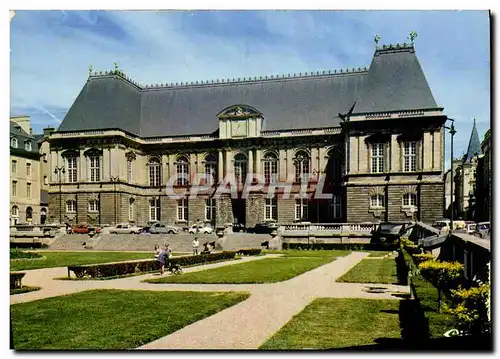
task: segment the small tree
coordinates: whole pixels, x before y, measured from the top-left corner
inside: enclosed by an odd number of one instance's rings
[[[458,262],[443,262],[436,260],[429,260],[417,265],[422,275],[427,279],[437,288],[438,294],[438,311],[441,312],[441,301],[442,291],[446,289],[450,289],[454,288],[456,281],[463,274],[463,265]]]
[[[448,310],[449,312],[457,317],[458,321],[457,320],[458,329],[464,332],[472,334],[481,334],[490,331],[491,323],[488,313],[489,312],[490,286],[489,284],[482,284],[478,287],[473,287],[469,289],[463,289],[460,287],[456,290],[451,291],[454,307]]]

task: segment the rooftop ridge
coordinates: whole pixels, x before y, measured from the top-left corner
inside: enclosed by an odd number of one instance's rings
[[[149,84],[141,84],[129,78],[122,70],[96,71],[89,73],[89,79],[103,77],[117,76],[126,81],[140,90],[145,90],[167,88],[177,88],[189,86],[217,85],[260,82],[281,80],[300,79],[316,77],[350,75],[368,72],[367,66],[363,67],[328,70],[294,73],[260,76],[237,78],[233,78],[210,80],[201,80],[185,82],[177,82]]]
[[[382,54],[394,53],[401,52],[415,52],[414,44],[410,43],[395,43],[397,44],[393,44],[378,46],[376,46],[375,56]]]

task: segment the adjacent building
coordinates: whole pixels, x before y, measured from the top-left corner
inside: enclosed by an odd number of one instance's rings
[[[492,180],[491,159],[492,152],[491,143],[491,130],[488,130],[485,135],[482,143],[481,144],[481,148],[483,155],[479,156],[476,173],[475,204],[476,202],[475,212],[475,216],[474,218],[476,222],[491,221],[492,196],[491,195]]]
[[[428,223],[443,216],[444,123],[446,119],[443,108],[437,105],[412,45],[399,44],[377,47],[369,67],[307,73],[149,85],[138,84],[120,70],[91,73],[58,129],[47,138],[50,145],[49,211],[51,220],[81,223],[109,224],[127,222],[141,225],[156,220],[185,225],[201,220],[217,226],[238,222],[249,228],[267,220],[282,223],[304,222],[368,222],[420,220]],[[218,193],[219,185],[229,177],[235,180],[229,184],[231,192]],[[248,197],[242,196],[244,184],[257,184]],[[327,198],[318,197],[317,187],[322,187]],[[199,173],[207,175],[201,182],[196,178]],[[205,186],[207,179],[213,180],[213,186]],[[180,196],[173,199],[172,191]]]

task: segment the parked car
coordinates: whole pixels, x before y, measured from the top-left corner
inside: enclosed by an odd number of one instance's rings
[[[490,222],[478,222],[474,234],[475,235],[481,238],[485,238],[485,237],[489,236],[490,230]]]
[[[233,223],[233,224],[232,228],[233,232],[245,232],[246,230],[245,226],[241,223],[237,222],[238,223]]]
[[[100,233],[100,228],[98,227],[92,227],[94,226],[79,224],[81,225],[75,225],[71,227],[71,233],[76,234],[93,234]]]
[[[133,226],[127,223],[123,223],[113,227],[111,227],[109,231],[112,234],[138,234],[142,232],[142,228],[141,227]]]
[[[471,221],[466,221],[465,228],[465,232],[472,235],[476,230],[477,224],[475,222]]]
[[[387,222],[383,222],[378,225],[375,230],[372,231],[372,243],[390,243],[397,242],[400,238],[403,233],[405,233],[405,224]]]
[[[153,224],[149,227],[149,233],[156,234],[164,233],[171,234],[176,234],[183,230],[182,229],[177,227],[158,222]]]
[[[201,225],[195,224],[190,227],[188,231],[191,234],[199,233],[204,234],[209,234],[213,233],[213,228],[210,226],[206,224],[205,225]]]
[[[268,234],[272,232],[278,228],[278,227],[277,223],[273,222],[263,222],[257,224],[252,228],[247,230],[249,231],[247,232],[254,233],[263,233]]]
[[[437,229],[442,232],[449,232],[450,230],[450,221],[448,220],[438,220],[440,221],[435,221],[432,225],[432,227]]]

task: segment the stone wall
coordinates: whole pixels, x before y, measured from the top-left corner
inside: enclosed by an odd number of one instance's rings
[[[264,217],[265,197],[257,195],[251,195],[246,201],[246,227],[249,228],[255,227],[256,224],[264,221]]]
[[[444,184],[421,184],[421,192],[420,203],[421,207],[420,212],[420,220],[425,223],[429,224],[436,220],[442,219],[444,211],[443,204],[443,198]]]

